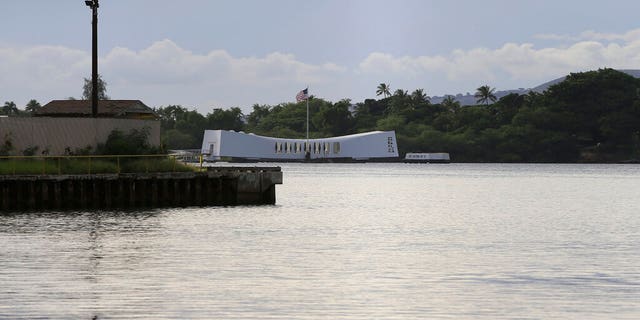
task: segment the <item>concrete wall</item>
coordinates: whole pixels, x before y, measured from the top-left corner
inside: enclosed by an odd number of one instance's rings
[[[222,205],[256,205],[276,203],[276,184],[282,184],[282,173],[279,167],[220,167],[211,169],[206,172],[98,174],[78,175],[10,175],[0,176],[0,216],[3,212],[50,209],[59,210],[106,209],[119,208],[203,206]]]
[[[126,133],[133,129],[141,129],[148,126],[150,130],[149,143],[156,146],[160,145],[160,122],[152,120],[120,119],[112,118],[68,118],[46,117],[0,117],[0,144],[4,143],[6,134],[10,136],[13,146],[12,155],[22,155],[22,151],[33,146],[38,146],[37,154],[41,154],[43,150],[48,149],[50,155],[63,155],[67,147],[73,150],[90,146],[95,150],[99,143],[104,143],[112,130],[117,129]]]

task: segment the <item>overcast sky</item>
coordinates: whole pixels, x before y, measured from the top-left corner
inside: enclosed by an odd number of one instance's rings
[[[139,99],[152,107],[179,104],[206,114],[214,108],[240,107],[248,114],[253,104],[275,104],[294,101],[296,93],[307,86],[313,95],[333,101],[349,98],[356,103],[375,96],[376,85],[383,82],[395,89],[414,90],[421,87],[429,96],[472,92],[484,83],[498,89],[528,88],[569,73],[608,67],[640,70],[640,0],[538,0],[534,1],[494,0],[232,0],[101,0],[99,12],[99,70],[108,85],[107,94],[113,99]],[[83,77],[91,78],[91,15],[83,0],[0,0],[0,102],[15,101],[21,109],[32,98],[43,104],[53,99],[82,96]]]

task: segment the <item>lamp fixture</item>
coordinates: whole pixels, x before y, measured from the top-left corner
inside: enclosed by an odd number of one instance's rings
[[[85,0],[85,4],[93,9],[99,7],[98,0]]]

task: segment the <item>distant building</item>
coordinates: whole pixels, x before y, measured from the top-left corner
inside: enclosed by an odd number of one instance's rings
[[[90,100],[53,100],[34,113],[34,117],[0,117],[0,144],[10,140],[13,147],[10,155],[18,155],[23,154],[24,150],[32,150],[36,148],[38,153],[53,155],[61,155],[71,151],[89,148],[95,151],[100,143],[104,143],[113,130],[119,130],[125,133],[135,130],[149,130],[148,143],[154,146],[160,146],[160,120],[154,111],[139,100],[100,100],[98,106],[98,117],[93,119]]]
[[[205,155],[205,159],[209,161],[231,160],[248,161],[302,161],[306,159],[312,161],[372,161],[393,160],[398,158],[398,152],[395,131],[380,131],[368,132],[344,136],[315,139],[288,139],[262,136],[240,132],[221,130],[206,130],[204,134],[201,152]]]
[[[103,118],[121,118],[128,119],[151,120],[159,119],[152,109],[139,100],[100,100],[98,103],[98,117]],[[35,112],[34,116],[39,117],[92,117],[91,100],[54,100],[42,106],[39,110]]]

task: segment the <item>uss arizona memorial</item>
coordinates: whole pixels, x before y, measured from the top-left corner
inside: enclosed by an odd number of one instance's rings
[[[260,136],[255,134],[223,130],[205,130],[203,140],[201,152],[204,156],[206,161],[219,161],[223,159],[254,161],[373,161],[395,160],[399,157],[395,131],[376,131],[343,136],[318,139],[289,139]]]

